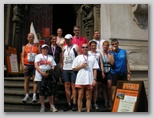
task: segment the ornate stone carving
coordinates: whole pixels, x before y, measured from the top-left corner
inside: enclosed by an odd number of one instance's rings
[[[132,7],[132,13],[133,19],[137,24],[140,28],[144,29],[148,27],[148,5],[146,4],[133,4]]]
[[[22,20],[24,16],[22,14],[22,9],[17,5],[15,5],[13,9],[13,16],[12,21],[18,23],[16,22],[21,22],[22,24]]]
[[[84,24],[85,31],[88,37],[92,34],[93,34],[94,19],[93,12],[93,5],[82,5],[81,8],[81,12],[83,16],[83,19],[82,20]]]

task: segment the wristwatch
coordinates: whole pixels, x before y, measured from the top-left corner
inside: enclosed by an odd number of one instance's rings
[[[128,72],[126,73],[131,75],[131,72]]]

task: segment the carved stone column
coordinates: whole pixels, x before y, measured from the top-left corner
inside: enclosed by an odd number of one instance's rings
[[[100,9],[101,5],[99,4],[95,4],[93,9],[94,17],[94,32],[96,30],[100,31],[101,24],[100,21]]]

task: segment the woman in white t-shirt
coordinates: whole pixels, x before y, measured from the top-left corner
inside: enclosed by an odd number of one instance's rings
[[[89,47],[90,51],[88,51],[88,54],[94,56],[96,59],[99,65],[99,69],[97,69],[97,73],[96,80],[97,78],[96,85],[95,87],[94,85],[92,96],[93,97],[92,102],[92,107],[94,110],[98,110],[99,108],[97,104],[96,105],[98,93],[99,84],[103,81],[104,76],[105,78],[103,65],[102,66],[101,68],[101,64],[103,64],[102,62],[102,54],[98,51],[96,51],[97,47],[96,49],[97,45],[97,42],[93,40],[89,42]]]
[[[95,86],[96,82],[97,68],[98,70],[99,66],[95,57],[94,56],[90,56],[88,53],[88,44],[84,44],[86,43],[82,44],[82,50],[83,54],[77,56],[74,60],[72,65],[73,71],[78,71],[75,83],[75,87],[78,88],[78,112],[81,112],[82,110],[82,102],[84,95],[84,89],[86,94],[86,96],[85,94],[86,98],[86,104],[87,112],[90,112],[91,105],[92,93],[93,86]]]
[[[49,78],[49,73],[52,68],[53,70],[55,65],[56,67],[56,64],[52,56],[50,55],[48,55],[49,47],[47,44],[43,44],[45,45],[42,45],[41,50],[41,54],[36,55],[35,60],[35,65],[36,71],[34,81],[37,81],[39,92],[39,97],[41,105],[40,113],[41,112],[45,112],[45,92],[47,93],[50,105],[50,110],[53,112],[57,112],[57,110],[54,105],[53,96],[52,84],[48,85],[49,81],[48,80],[53,78]]]

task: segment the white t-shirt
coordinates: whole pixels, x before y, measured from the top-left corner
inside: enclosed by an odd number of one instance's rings
[[[93,69],[98,69],[99,67],[98,63],[95,57],[93,56],[88,55],[88,57],[82,54],[83,55],[78,55],[74,60],[72,66],[72,68],[76,68],[74,67],[81,65],[86,61],[88,62],[88,67],[83,68],[78,71],[75,84],[78,85],[92,85],[93,79],[94,81],[93,73]]]
[[[64,61],[63,70],[72,70],[72,65],[74,58],[75,60],[75,55],[73,49],[74,48],[78,45],[75,44],[70,47],[67,46],[67,44],[64,48],[64,50],[65,50],[63,55],[64,57]]]
[[[40,54],[39,54],[35,56],[35,63],[38,62],[39,62],[39,67],[42,71],[46,72],[44,71],[51,69],[52,66],[56,66],[56,63],[51,55],[47,55],[47,56]],[[35,74],[34,82],[35,81],[41,81],[42,77],[42,76],[36,69]]]
[[[97,47],[96,51],[99,51],[101,53],[103,50],[103,46],[102,48],[103,42],[106,40],[102,39],[99,40],[93,39],[91,41],[93,40],[97,42]]]
[[[98,63],[99,66],[100,60],[100,52],[98,51],[97,50],[95,54],[94,54],[90,51],[88,51],[88,54],[95,57]],[[100,67],[99,68],[100,70]]]

